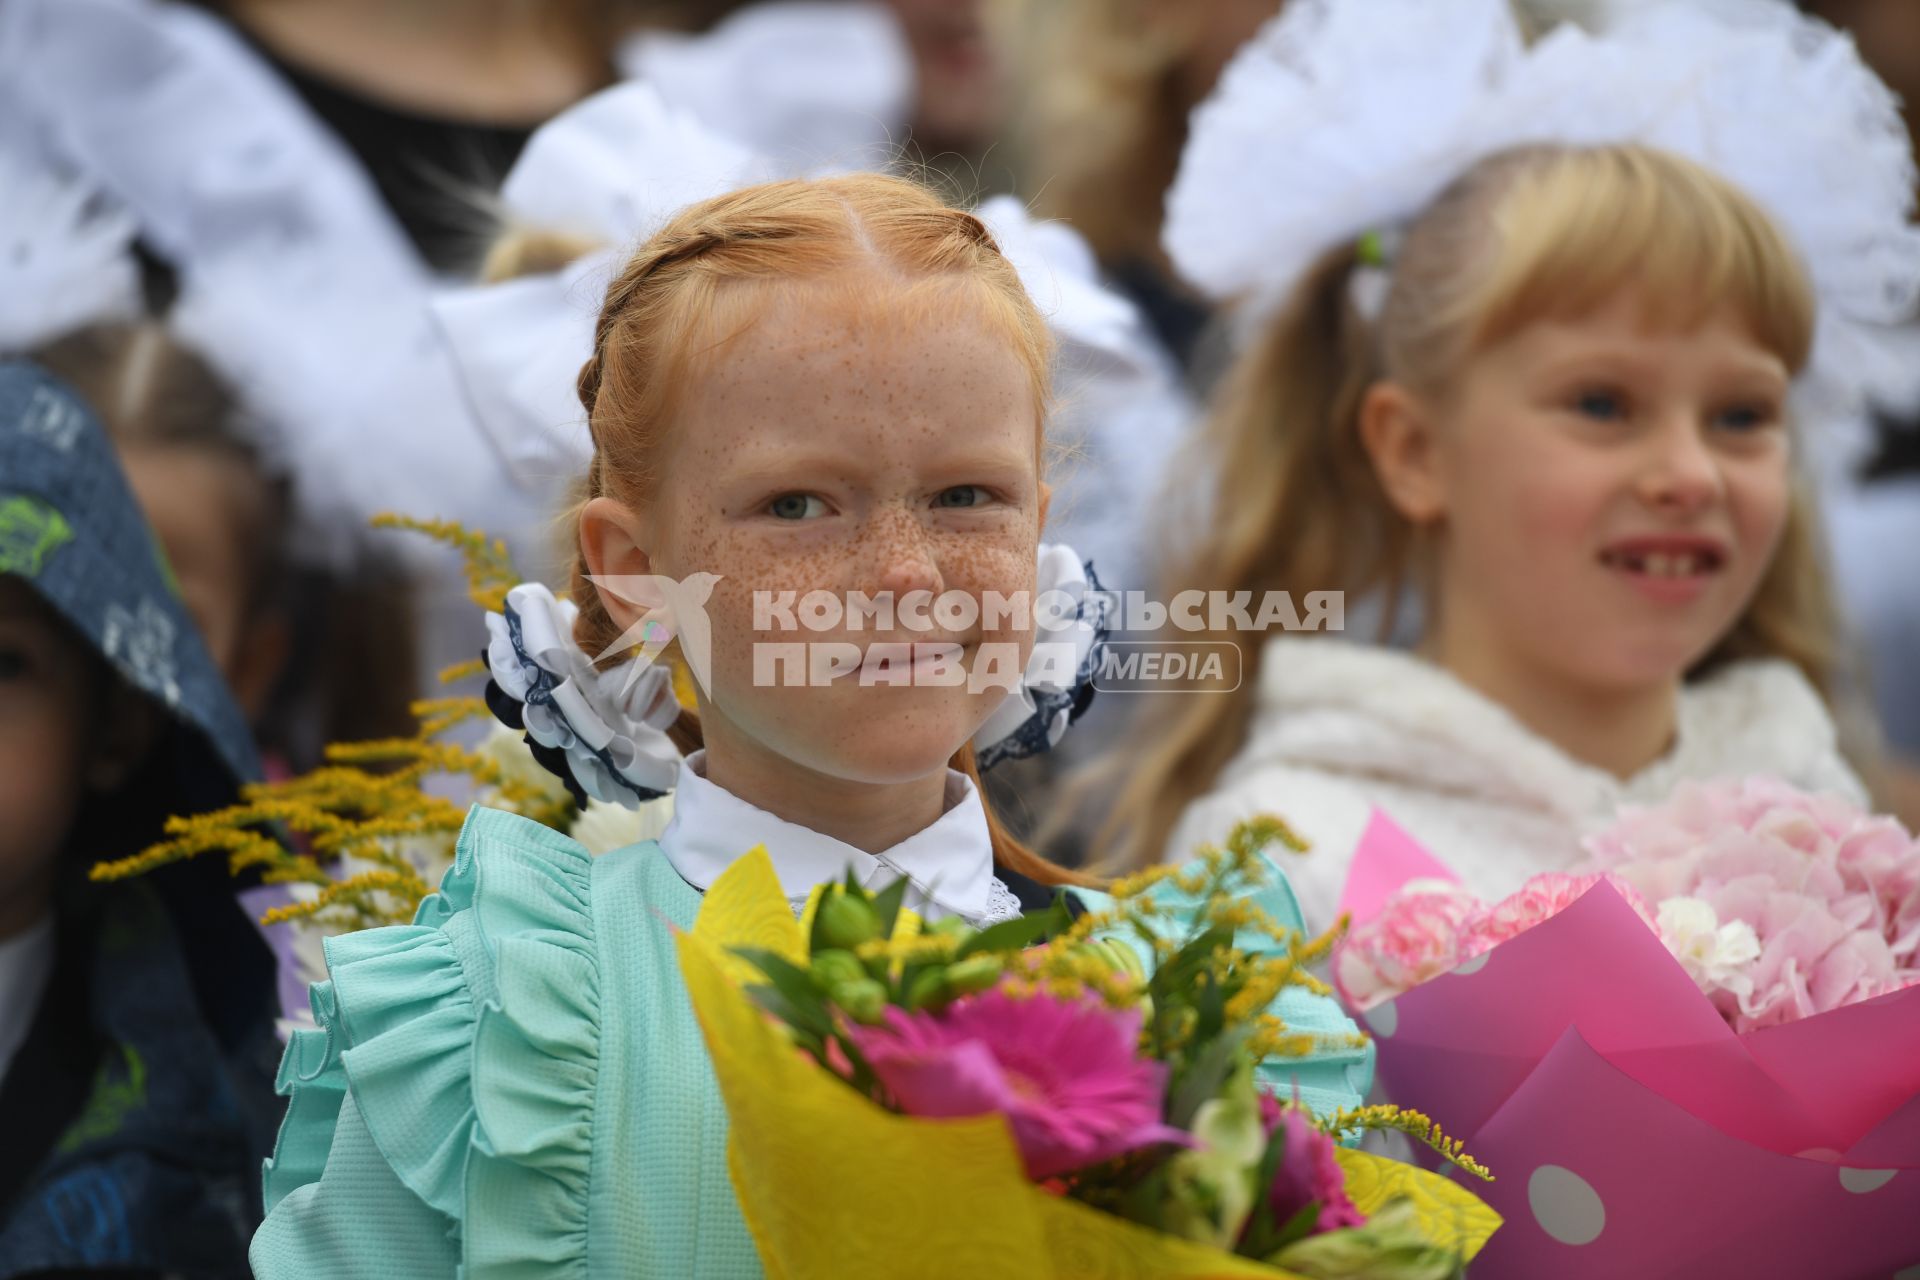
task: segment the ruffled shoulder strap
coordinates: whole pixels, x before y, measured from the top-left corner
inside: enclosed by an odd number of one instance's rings
[[[263,1184],[269,1210],[292,1189],[320,1178],[344,1096],[350,1091],[379,1154],[409,1190],[453,1221],[469,1278],[537,1260],[542,1275],[567,1275],[584,1269],[589,1155],[600,1018],[598,965],[589,899],[593,859],[580,845],[527,818],[478,806],[470,813],[440,891],[423,902],[413,924],[344,935],[326,942],[330,980],[312,987],[317,1030],[295,1032],[282,1063],[279,1085],[291,1103]]]

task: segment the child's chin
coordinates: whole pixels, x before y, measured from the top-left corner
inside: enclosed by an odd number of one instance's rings
[[[1623,690],[1636,690],[1662,684],[1684,676],[1712,647],[1712,639],[1678,632],[1669,634],[1643,634],[1621,636],[1615,644],[1598,648],[1590,654],[1588,664],[1594,685]]]
[[[968,728],[963,722],[946,729],[928,724],[892,725],[883,722],[874,724],[857,743],[836,743],[822,762],[823,771],[854,781],[876,784],[900,783],[915,780],[946,769],[954,753],[968,740]]]

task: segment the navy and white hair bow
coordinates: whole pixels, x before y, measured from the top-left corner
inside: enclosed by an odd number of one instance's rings
[[[541,585],[523,583],[509,591],[502,613],[488,614],[488,702],[497,719],[525,732],[536,759],[560,778],[581,804],[589,798],[632,808],[672,791],[682,755],[667,733],[680,712],[667,664],[634,659],[600,671],[572,638],[578,608]],[[1110,624],[1110,597],[1102,591],[1091,567],[1066,546],[1048,545],[1040,548],[1034,648],[1020,683],[996,709],[972,740],[981,770],[1049,750],[1088,707]]]
[[[523,729],[536,758],[564,782],[577,801],[597,800],[631,808],[672,791],[681,755],[666,733],[680,712],[668,666],[651,662],[636,673],[631,662],[600,671],[573,638],[578,609],[540,584],[521,583],[508,593],[503,612],[486,615],[490,641],[485,656],[491,676],[486,699],[495,716],[512,728]]]

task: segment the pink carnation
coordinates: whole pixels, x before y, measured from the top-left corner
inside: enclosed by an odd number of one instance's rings
[[[1188,1134],[1162,1123],[1166,1065],[1138,1056],[1139,1011],[1116,1011],[1093,999],[1062,1000],[1043,993],[1015,998],[996,988],[930,1015],[888,1008],[883,1026],[853,1028],[855,1043],[904,1113],[917,1116],[954,1117],[1004,1114],[1031,1178],[1038,1180],[1084,1168],[1155,1143],[1190,1143]]]
[[[1529,878],[1519,890],[1491,907],[1484,909],[1467,922],[1461,944],[1460,959],[1467,959],[1485,952],[1560,913],[1604,880],[1617,890],[1656,933],[1655,919],[1639,892],[1629,882],[1610,874],[1571,875],[1562,873],[1545,873]]]
[[[1340,991],[1357,1009],[1365,1010],[1446,972],[1559,913],[1603,880],[1611,884],[1657,933],[1654,918],[1641,895],[1627,881],[1609,874],[1574,875],[1546,873],[1529,878],[1520,890],[1490,907],[1455,884],[1414,880],[1390,896],[1379,915],[1354,929],[1335,957],[1334,972]]]
[[[1478,900],[1457,886],[1439,882],[1413,882],[1390,897],[1378,916],[1354,928],[1335,958],[1335,979],[1342,992],[1358,1009],[1368,1009],[1452,968],[1460,961],[1459,945],[1466,924],[1483,906]]]

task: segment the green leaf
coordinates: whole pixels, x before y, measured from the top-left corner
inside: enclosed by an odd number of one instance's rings
[[[1225,1008],[1228,995],[1225,987],[1211,970],[1202,970],[1198,976],[1197,997],[1193,1003],[1199,1017],[1194,1034],[1198,1041],[1209,1041],[1220,1035],[1225,1028]]]
[[[860,1092],[871,1098],[879,1098],[881,1091],[877,1076],[870,1063],[849,1035],[842,1032],[836,1036],[841,1051],[852,1069],[851,1084]]]
[[[1282,1246],[1280,1239],[1283,1229],[1276,1229],[1268,1193],[1280,1161],[1284,1155],[1286,1130],[1282,1128],[1270,1135],[1261,1161],[1255,1172],[1256,1204],[1238,1249],[1245,1256],[1263,1258]],[[1290,1229],[1294,1225],[1290,1221],[1285,1229]]]
[[[1167,1122],[1182,1129],[1190,1127],[1195,1114],[1203,1103],[1218,1095],[1236,1066],[1236,1057],[1244,1041],[1244,1033],[1216,1037],[1206,1045],[1181,1076],[1169,1100]]]
[[[791,1014],[775,1009],[768,1010],[792,1025],[824,1035],[833,1033],[833,1020],[828,1008],[826,996],[809,971],[796,966],[777,953],[765,949],[740,948],[735,951],[761,970],[774,990],[784,997]]]
[[[872,905],[879,923],[879,937],[887,939],[892,939],[909,881],[903,876],[894,880],[873,897]]]
[[[1198,974],[1208,968],[1213,953],[1231,946],[1232,933],[1221,926],[1214,926],[1194,937],[1157,969],[1150,983],[1150,992],[1157,1001],[1174,998],[1194,983]]]
[[[808,951],[810,955],[834,948],[832,944],[824,939],[822,919],[825,914],[821,909],[824,905],[827,896],[834,892],[834,886],[829,882],[820,889],[820,898],[815,905],[808,938]]]
[[[1164,1215],[1171,1201],[1169,1186],[1171,1163],[1163,1161],[1152,1169],[1121,1197],[1118,1206],[1118,1216],[1157,1230],[1163,1229]]]
[[[1025,915],[993,925],[976,933],[958,949],[954,959],[959,960],[984,952],[1013,952],[1022,950],[1032,945],[1045,935],[1053,917],[1050,912]]]
[[[1273,1247],[1273,1251],[1284,1249],[1300,1240],[1304,1239],[1315,1232],[1322,1207],[1317,1201],[1301,1208],[1278,1232]]]
[[[834,1033],[834,1024],[823,999],[816,994],[809,1003],[797,1002],[785,992],[771,985],[753,985],[745,989],[749,997],[764,1010],[790,1027],[798,1034],[812,1037],[818,1041]]]

